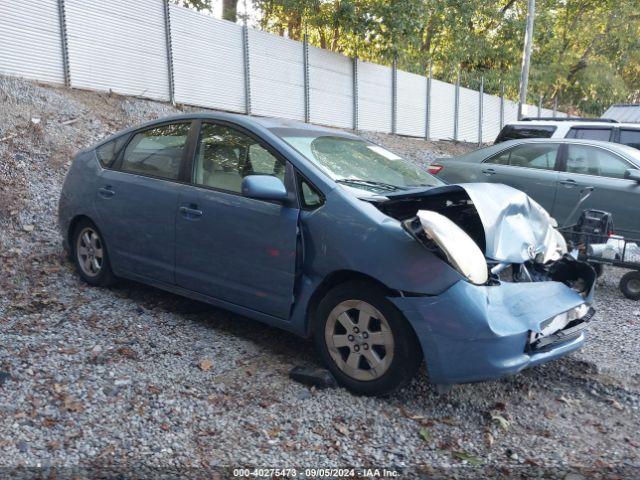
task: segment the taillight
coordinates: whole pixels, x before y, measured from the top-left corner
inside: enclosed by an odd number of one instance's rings
[[[439,173],[444,167],[442,165],[436,164],[430,164],[427,169],[429,173],[434,174],[434,175]]]

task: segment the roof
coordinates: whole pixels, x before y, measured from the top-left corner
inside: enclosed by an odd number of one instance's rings
[[[356,135],[348,131],[311,124],[295,120],[271,117],[261,117],[248,115],[220,112],[197,111],[182,114],[178,114],[159,118],[121,130],[95,144],[89,148],[94,148],[103,144],[123,134],[153,126],[161,123],[170,122],[176,122],[196,119],[225,121],[234,123],[242,127],[249,128],[257,126],[272,131],[272,133],[278,136],[288,135],[295,136],[305,135],[307,134],[341,136],[345,137],[356,138]]]
[[[568,129],[574,126],[581,127],[597,126],[609,128],[630,126],[637,128],[639,127],[638,123],[627,122],[625,123],[621,122],[601,121],[597,118],[586,120],[587,119],[578,120],[557,120],[551,119],[537,120],[524,120],[506,123],[505,126],[510,125],[533,126],[537,125],[560,126],[566,126]]]
[[[470,162],[481,161],[489,156],[515,145],[526,143],[555,144],[571,144],[590,145],[602,147],[625,157],[640,166],[640,150],[634,148],[626,145],[615,143],[602,141],[582,139],[552,138],[531,138],[529,139],[523,139],[509,140],[469,152],[458,157]]]
[[[635,123],[640,123],[640,104],[614,104],[608,108],[602,116],[601,118],[614,119],[620,122]]]

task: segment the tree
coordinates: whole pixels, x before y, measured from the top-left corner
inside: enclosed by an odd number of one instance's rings
[[[387,64],[397,55],[399,68],[424,75],[431,63],[436,78],[453,82],[460,68],[463,84],[477,89],[480,77],[484,76],[486,93],[498,93],[503,85],[509,98],[517,98],[527,1],[522,0],[290,0],[254,0],[253,5],[260,15],[259,28],[296,40],[307,34],[312,45],[369,61]],[[586,114],[599,114],[613,102],[640,99],[640,16],[636,0],[538,0],[529,83],[529,103],[535,103],[542,94],[548,107],[557,98],[562,109],[574,108]],[[211,0],[174,0],[198,9],[211,9]],[[238,0],[228,1],[235,7]]]
[[[237,22],[237,6],[238,0],[223,0],[222,18],[229,21],[233,22]]]

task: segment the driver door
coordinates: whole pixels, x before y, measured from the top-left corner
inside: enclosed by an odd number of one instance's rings
[[[594,209],[606,211],[612,213],[615,232],[619,234],[633,238],[637,237],[640,230],[640,222],[638,218],[637,204],[640,197],[640,184],[634,180],[625,178],[625,170],[634,168],[633,164],[613,152],[597,146],[584,144],[566,144],[566,153],[562,168],[558,190],[558,221],[564,224],[571,224],[576,222],[583,209]],[[581,197],[581,192],[586,187],[594,187],[593,191],[571,218],[567,217]]]
[[[560,145],[556,143],[546,143],[532,142],[517,145],[501,152],[480,165],[482,177],[484,175],[486,181],[493,183],[503,183],[526,193],[548,211],[553,216],[555,216],[557,183],[559,174],[556,170],[556,164]]]
[[[176,282],[181,287],[283,319],[287,319],[292,305],[296,266],[298,210],[294,189],[288,187],[291,201],[284,204],[244,197],[241,192],[242,178],[254,174],[273,175],[284,181],[285,185],[291,185],[285,161],[260,140],[251,134],[226,123],[202,123],[193,162],[191,184],[181,186],[176,221]]]

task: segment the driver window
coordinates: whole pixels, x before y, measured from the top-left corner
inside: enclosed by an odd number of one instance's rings
[[[196,153],[193,175],[193,182],[196,184],[233,192],[240,193],[242,180],[245,176],[257,174],[264,175],[273,175],[284,181],[285,164],[270,153],[253,138],[227,126],[206,123],[202,125]]]
[[[632,167],[624,160],[600,148],[583,145],[568,145],[567,152],[567,172],[601,176],[613,178],[624,178],[626,170]]]

